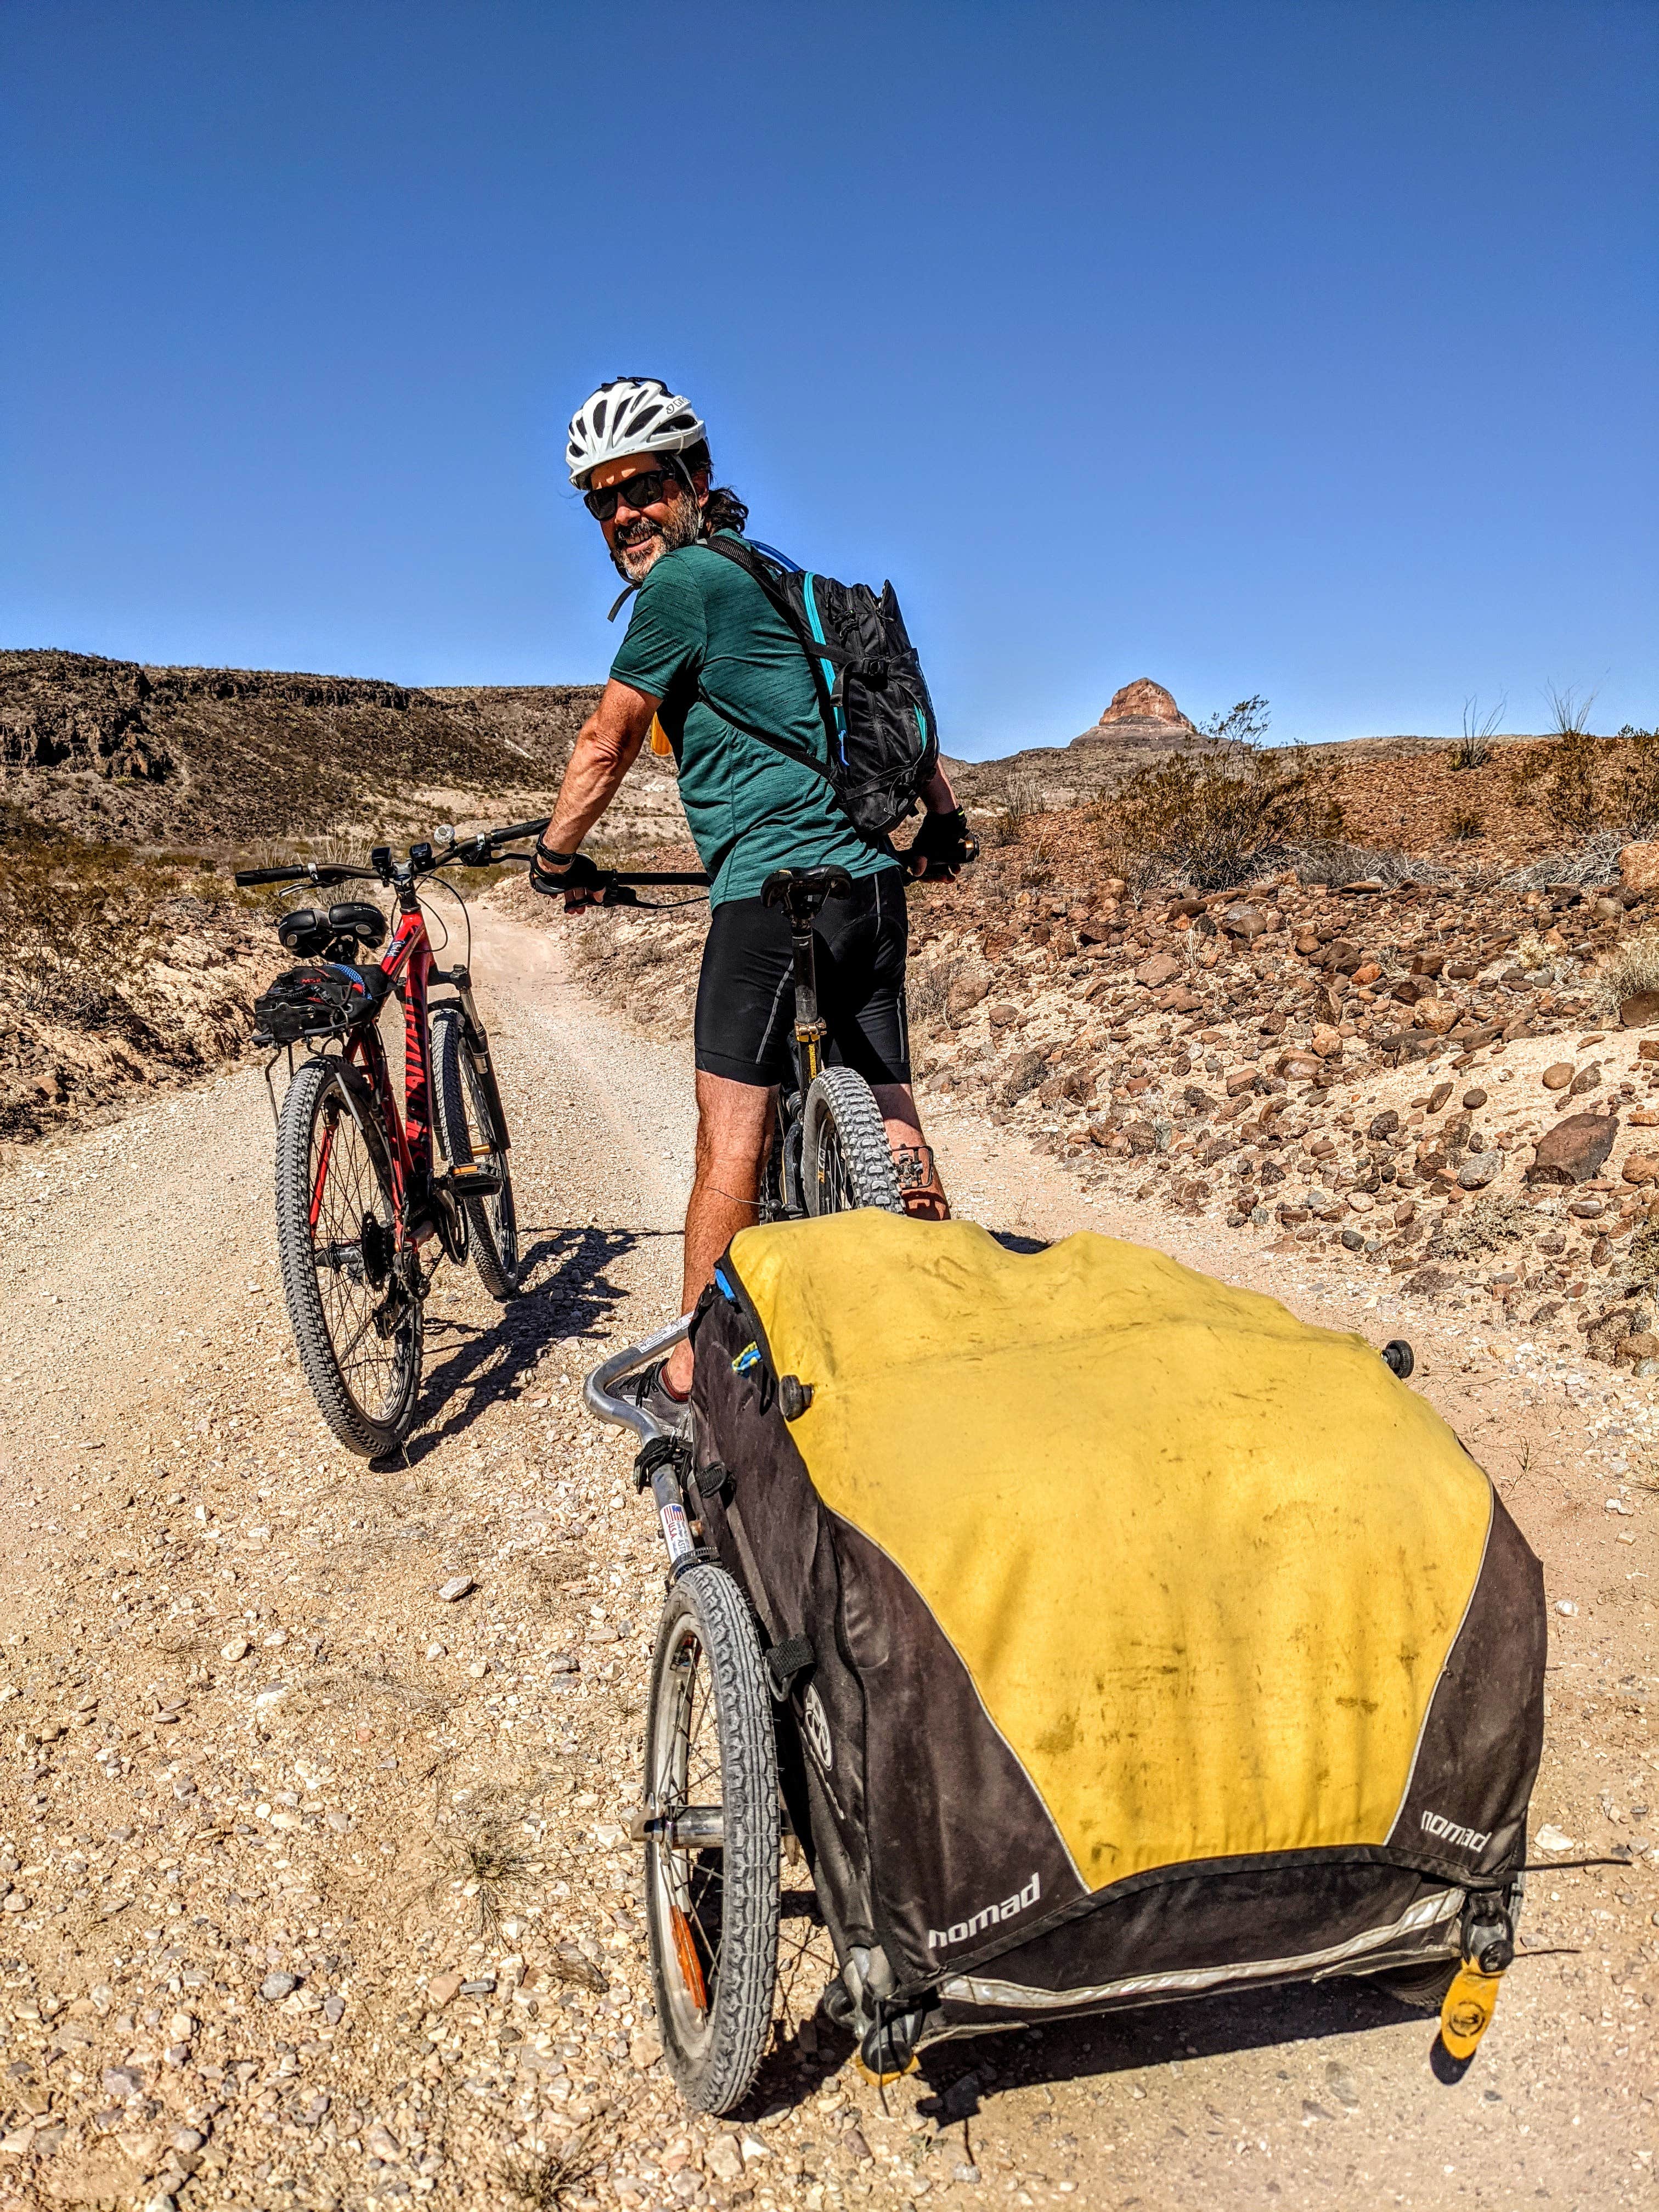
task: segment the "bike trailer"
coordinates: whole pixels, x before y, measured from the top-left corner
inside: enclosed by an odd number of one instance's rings
[[[1540,1753],[1546,1629],[1540,1568],[1486,1478],[1443,1420],[1361,1339],[1304,1324],[1273,1299],[1217,1283],[1154,1251],[1090,1233],[1018,1255],[970,1223],[930,1224],[865,1212],[746,1230],[735,1238],[696,1318],[698,1488],[704,1535],[753,1604],[775,1695],[793,1711],[804,1756],[785,1782],[842,1969],[847,2014],[898,2062],[933,2036],[1271,1982],[1382,1972],[1388,1984],[1459,2014],[1464,2033],[1512,1954],[1529,1795]]]

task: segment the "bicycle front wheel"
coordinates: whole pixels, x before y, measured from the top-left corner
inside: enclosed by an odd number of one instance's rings
[[[815,1217],[869,1206],[900,1213],[904,1210],[884,1127],[870,1085],[855,1070],[840,1066],[824,1068],[810,1086],[803,1114],[802,1182],[808,1212]]]
[[[697,1565],[681,1575],[671,1590],[654,1654],[647,1719],[647,1916],[653,1988],[665,2055],[683,2095],[696,2110],[722,2114],[737,2105],[750,2088],[769,2034],[775,1978],[781,1887],[779,1789],[770,1702],[751,1615],[733,1579],[716,1565]]]
[[[494,1195],[464,1200],[470,1250],[481,1280],[491,1296],[503,1302],[516,1294],[520,1273],[517,1224],[507,1149],[501,1144],[476,1054],[467,1037],[465,1013],[458,1005],[434,1010],[430,1025],[436,1077],[434,1093],[439,1143],[446,1162],[451,1169],[480,1166],[498,1176],[499,1186]]]
[[[422,1346],[422,1310],[397,1265],[395,1220],[390,1163],[367,1091],[331,1056],[308,1059],[295,1075],[280,1114],[276,1152],[277,1243],[287,1304],[305,1377],[329,1428],[349,1449],[371,1459],[396,1449],[412,1425],[419,1385]]]

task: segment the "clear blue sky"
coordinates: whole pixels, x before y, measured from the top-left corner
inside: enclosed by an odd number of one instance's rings
[[[831,574],[897,582],[953,750],[1067,740],[1128,678],[1156,676],[1194,714],[1262,691],[1279,737],[1455,729],[1466,694],[1510,695],[1509,727],[1539,727],[1545,684],[1600,686],[1595,726],[1659,720],[1655,477],[1659,4],[1600,0],[1223,0],[1085,5],[705,6],[8,0],[0,78],[0,640],[146,659],[331,670],[422,682],[592,680],[608,665],[613,576],[559,466],[565,418],[593,383],[620,371],[662,373],[709,421],[718,471],[750,500],[756,531]]]

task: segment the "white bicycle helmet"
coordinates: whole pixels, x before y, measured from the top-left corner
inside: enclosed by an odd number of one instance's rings
[[[672,394],[659,379],[622,377],[604,384],[584,402],[570,421],[566,458],[572,483],[580,489],[586,489],[592,470],[608,461],[635,454],[681,453],[705,438],[705,427],[685,398]]]

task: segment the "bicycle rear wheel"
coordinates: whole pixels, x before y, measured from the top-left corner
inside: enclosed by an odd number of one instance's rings
[[[434,1095],[439,1144],[446,1162],[453,1169],[478,1164],[499,1174],[499,1190],[492,1196],[464,1201],[471,1255],[481,1280],[491,1296],[503,1302],[517,1293],[520,1272],[517,1226],[508,1152],[500,1142],[488,1095],[467,1031],[465,1013],[458,1005],[434,1009],[429,1022],[436,1075]]]
[[[869,1084],[854,1069],[840,1066],[824,1068],[810,1086],[803,1114],[802,1180],[807,1211],[815,1217],[868,1206],[901,1213],[904,1209],[884,1123]]]
[[[412,1425],[420,1378],[423,1334],[422,1301],[410,1291],[398,1263],[391,1167],[366,1087],[333,1056],[308,1058],[294,1076],[279,1117],[276,1157],[276,1238],[287,1304],[306,1380],[329,1428],[349,1449],[371,1459],[396,1449]]]
[[[779,1788],[771,1706],[750,1613],[732,1577],[716,1566],[699,1564],[680,1575],[670,1592],[654,1653],[647,1721],[647,1916],[654,1994],[665,2055],[682,2094],[696,2110],[722,2114],[738,2104],[753,2082],[769,2034],[775,1977],[781,1889]]]

